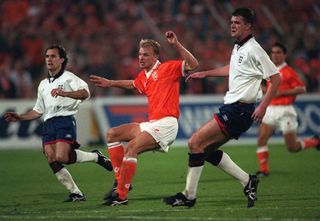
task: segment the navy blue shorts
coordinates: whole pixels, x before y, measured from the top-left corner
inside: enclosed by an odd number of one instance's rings
[[[54,144],[57,142],[64,142],[69,143],[72,147],[76,149],[80,146],[77,142],[76,140],[77,136],[76,131],[76,122],[73,116],[60,116],[58,117],[54,117],[49,119],[44,122],[43,129],[42,138],[43,146],[46,144]]]
[[[217,113],[213,116],[219,125],[221,129],[226,135],[230,136],[235,139],[239,138],[241,134],[249,129],[253,122],[252,115],[255,109],[255,108],[254,104],[248,104],[237,102],[236,103],[223,105],[219,109],[219,113]]]

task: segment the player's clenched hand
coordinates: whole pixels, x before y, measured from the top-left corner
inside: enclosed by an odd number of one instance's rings
[[[172,31],[167,31],[165,34],[166,37],[168,42],[171,44],[176,44],[178,41],[176,34]]]
[[[187,82],[188,82],[195,78],[199,78],[200,79],[205,77],[205,74],[204,74],[200,72],[195,72],[187,76],[186,80],[184,81]]]
[[[11,112],[6,112],[4,115],[5,120],[8,122],[15,122],[20,120],[21,119],[20,117],[17,113]]]
[[[52,89],[51,94],[53,97],[61,96],[64,97],[65,96],[65,92],[63,90],[56,88],[57,89]]]
[[[98,76],[94,75],[90,75],[90,81],[96,85],[94,86],[101,87],[110,87],[112,86],[111,81],[111,80]]]
[[[253,114],[252,115],[253,120],[259,123],[261,123],[266,111],[266,109],[261,107],[260,108],[260,104],[255,110]]]

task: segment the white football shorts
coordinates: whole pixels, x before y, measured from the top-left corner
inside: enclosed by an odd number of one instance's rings
[[[168,152],[169,148],[170,145],[175,141],[178,131],[178,120],[174,117],[164,117],[164,118],[157,120],[153,120],[148,122],[144,122],[140,123],[140,128],[141,132],[145,131],[149,133],[156,141],[160,146],[160,147],[159,151],[164,152]]]
[[[273,128],[273,129],[282,131],[283,135],[289,132],[296,131],[296,130],[298,126],[297,118],[297,114],[293,106],[294,105],[274,105],[276,106],[271,105],[273,106],[268,106],[266,113],[262,121],[264,123],[268,125]]]

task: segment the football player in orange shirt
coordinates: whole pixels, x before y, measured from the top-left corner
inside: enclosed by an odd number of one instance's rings
[[[298,74],[286,63],[287,51],[286,47],[282,44],[277,42],[271,47],[271,59],[279,70],[282,79],[276,95],[269,104],[265,115],[259,128],[259,132],[257,144],[258,147],[256,151],[259,163],[259,171],[255,174],[260,177],[264,177],[269,175],[269,165],[268,161],[269,155],[268,142],[269,138],[273,135],[274,131],[278,129],[282,132],[288,151],[292,152],[296,152],[311,148],[315,148],[320,149],[320,141],[318,136],[302,140],[298,140],[296,131],[298,126],[297,121],[297,114],[293,106],[295,100],[297,95],[305,93],[306,91],[304,83],[300,80]],[[268,88],[268,81],[267,86]]]
[[[179,42],[175,32],[169,31],[164,34],[168,43],[175,47],[182,58],[181,60],[172,60],[161,63],[158,59],[159,58],[160,44],[152,39],[143,39],[140,41],[139,56],[139,65],[142,70],[134,80],[109,80],[92,74],[89,79],[99,87],[118,87],[128,89],[135,89],[148,97],[148,113],[149,121],[141,123],[130,123],[121,125],[117,127],[110,128],[106,135],[108,150],[115,174],[115,181],[113,189],[105,197],[105,205],[110,206],[125,205],[129,203],[127,198],[136,169],[138,155],[146,151],[156,150],[163,152],[167,152],[170,146],[174,141],[177,135],[178,130],[179,104],[179,80],[188,72],[198,67],[198,60]],[[128,142],[126,149],[121,142]]]

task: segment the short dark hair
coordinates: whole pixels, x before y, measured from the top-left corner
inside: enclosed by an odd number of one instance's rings
[[[242,16],[246,22],[252,24],[253,27],[256,21],[256,14],[254,10],[250,8],[245,8],[245,7],[243,8],[239,8],[235,10],[232,14],[232,16]]]
[[[62,64],[62,70],[65,70],[65,68],[68,62],[68,59],[67,54],[65,48],[60,45],[52,45],[48,47],[45,51],[45,53],[50,49],[57,49],[58,51],[59,56],[60,58],[64,58],[64,62]]]
[[[283,44],[279,42],[275,42],[272,46],[273,47],[277,47],[281,49],[284,54],[287,54],[287,49],[284,44]]]

